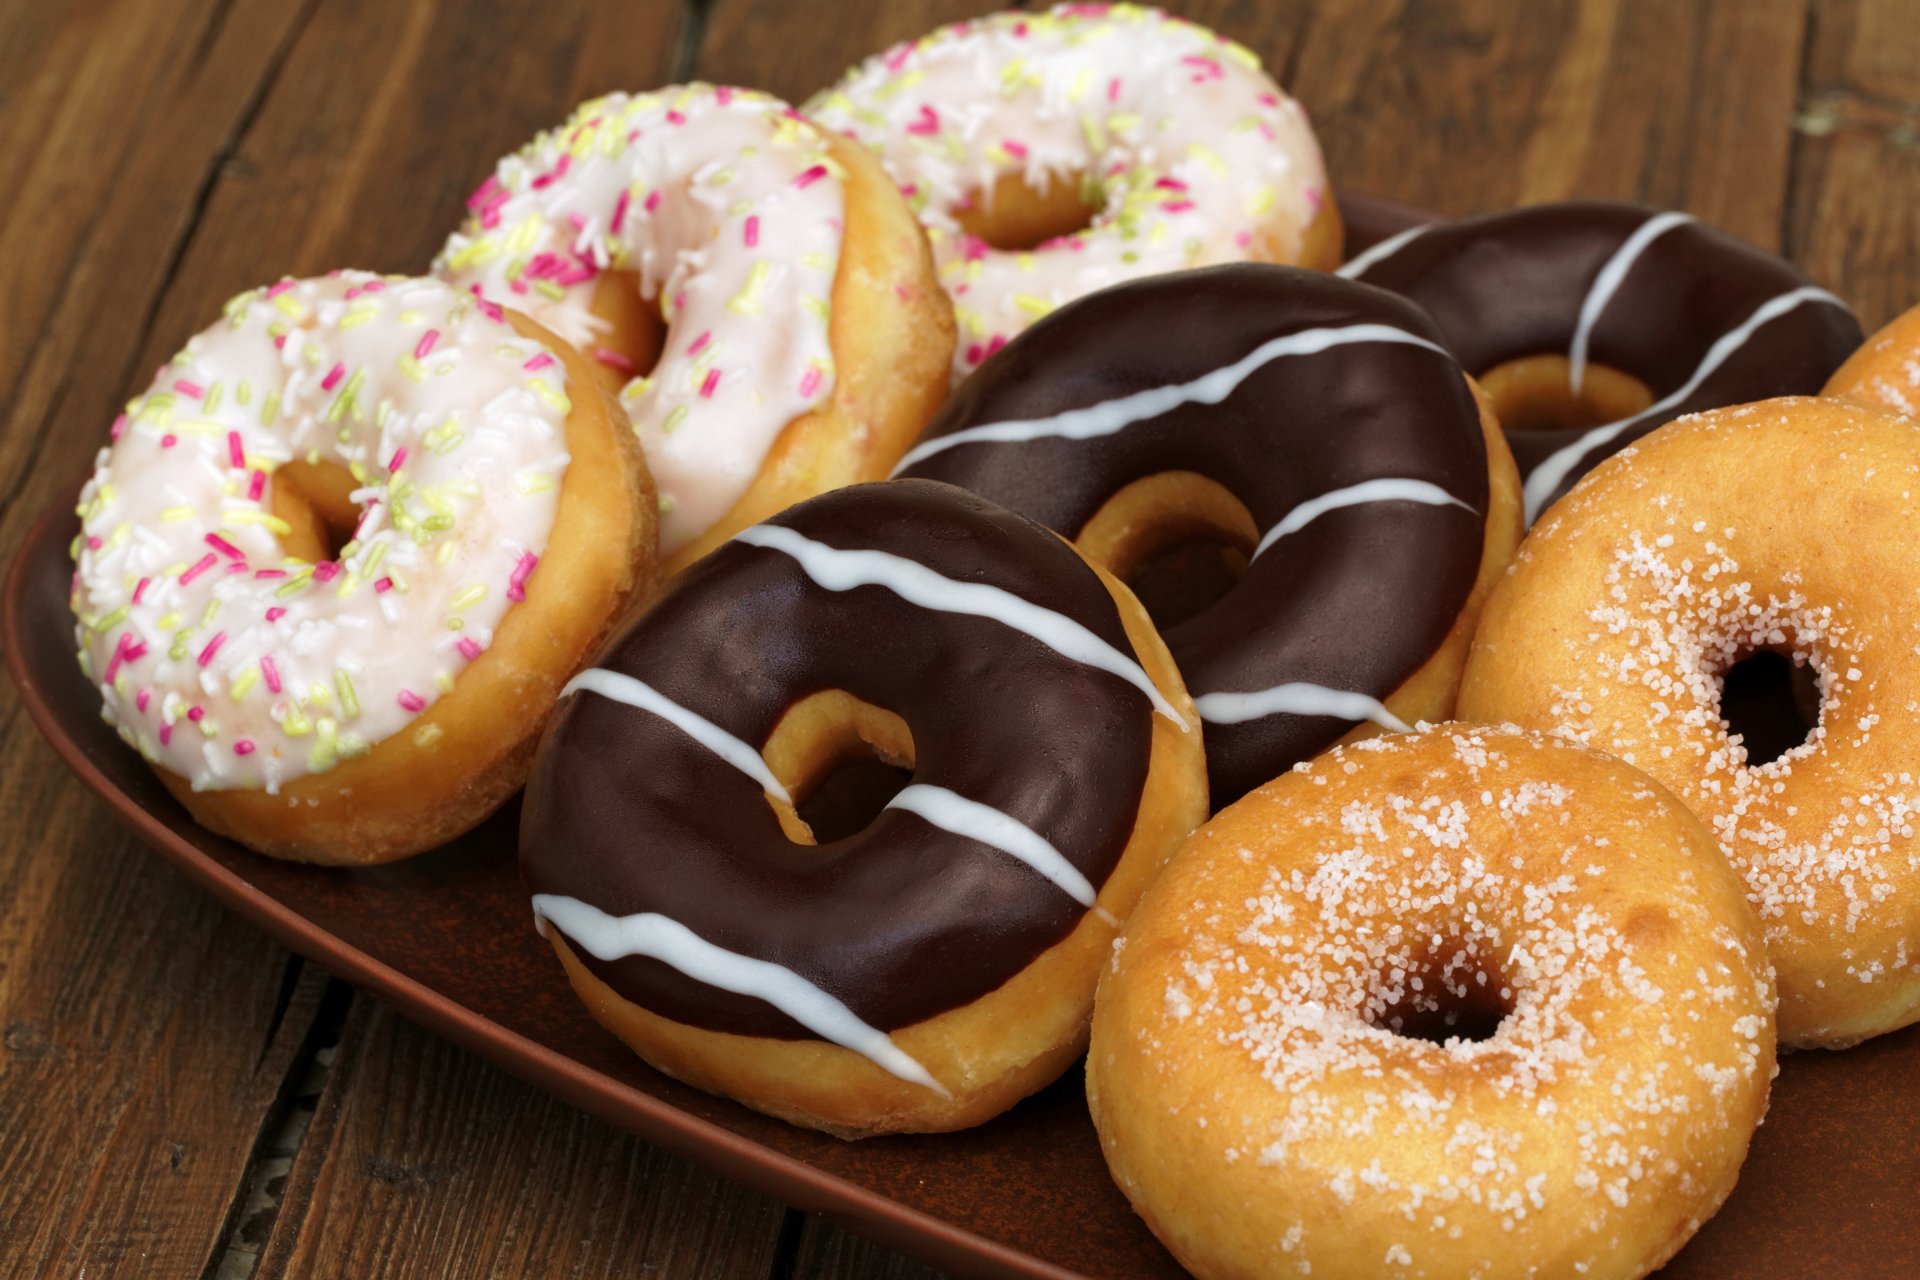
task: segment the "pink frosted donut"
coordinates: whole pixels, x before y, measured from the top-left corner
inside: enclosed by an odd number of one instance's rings
[[[804,106],[808,115],[869,145],[903,190],[928,233],[960,327],[953,372],[957,380],[1035,319],[1067,301],[1125,279],[1248,258],[1331,269],[1340,258],[1341,232],[1318,145],[1299,104],[1284,94],[1247,49],[1198,25],[1137,5],[1076,4],[1035,15],[1011,12],[950,26],[869,59]]]

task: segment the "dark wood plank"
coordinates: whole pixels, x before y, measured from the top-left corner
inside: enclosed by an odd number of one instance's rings
[[[945,1274],[842,1229],[816,1216],[806,1215],[800,1228],[798,1243],[793,1256],[792,1275],[810,1280],[933,1280]]]
[[[291,1171],[279,1216],[256,1274],[261,1277],[355,1278],[512,1276],[571,1277],[656,1274],[677,1277],[762,1277],[773,1261],[785,1211],[779,1205],[581,1114],[420,1029],[363,997],[353,1010],[313,1121]]]
[[[1855,303],[1870,330],[1920,300],[1920,39],[1915,38],[1914,9],[1902,0],[1822,0],[1816,7],[1795,151],[1795,191],[1786,225],[1787,249],[1820,279]]]

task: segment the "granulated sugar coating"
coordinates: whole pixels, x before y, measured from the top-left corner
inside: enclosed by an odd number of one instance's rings
[[[1638,1276],[1659,1265],[1718,1207],[1732,1186],[1774,1074],[1773,985],[1759,925],[1710,833],[1668,793],[1636,770],[1561,740],[1516,731],[1447,725],[1346,746],[1296,769],[1219,814],[1180,849],[1133,916],[1097,996],[1088,1071],[1089,1101],[1115,1178],[1156,1233],[1199,1276]]]
[[[1462,688],[1462,718],[1513,722],[1561,734],[1634,763],[1675,791],[1711,828],[1746,881],[1780,979],[1780,1037],[1786,1045],[1839,1047],[1920,1018],[1920,720],[1920,432],[1910,420],[1832,400],[1784,399],[1681,419],[1596,471],[1538,525],[1489,605]],[[1806,742],[1758,766],[1721,717],[1722,675],[1742,657],[1770,649],[1817,673],[1819,720]]]
[[[1909,417],[1920,415],[1920,307],[1914,307],[1868,338],[1832,377],[1821,394],[1887,407]]]

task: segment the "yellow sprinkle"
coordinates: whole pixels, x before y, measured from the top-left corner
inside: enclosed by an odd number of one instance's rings
[[[269,392],[263,404],[260,420],[263,426],[272,426],[277,416],[280,402],[280,395],[277,390]]]
[[[450,601],[450,608],[455,611],[464,610],[481,601],[486,595],[486,588],[480,584],[473,584]]]
[[[223,512],[223,519],[232,524],[256,524],[263,525],[276,535],[284,537],[292,532],[292,526],[284,519],[263,511],[247,509],[235,509]]]
[[[520,495],[529,496],[553,490],[556,486],[556,482],[550,473],[544,471],[522,472],[516,477],[516,486]]]
[[[1190,143],[1187,148],[1187,155],[1199,160],[1216,176],[1225,177],[1228,173],[1228,168],[1225,162],[1212,148],[1200,143]]]
[[[242,379],[237,385],[235,395],[236,403],[243,407],[250,405],[252,394],[252,388],[249,380]]]
[[[305,318],[306,312],[294,299],[290,293],[282,293],[273,300],[275,307],[297,323]]]
[[[571,407],[569,399],[563,394],[555,390],[545,378],[536,377],[529,380],[528,386],[542,401],[559,413],[570,413]]]
[[[238,702],[262,679],[258,666],[251,666],[230,684],[229,694],[231,701]]]
[[[728,304],[729,309],[739,314],[754,314],[760,310],[761,302],[760,296],[766,284],[770,271],[770,263],[764,259],[754,261],[745,286]]]
[[[1254,192],[1249,202],[1249,214],[1256,216],[1264,214],[1274,206],[1276,198],[1276,192],[1271,184],[1261,184]]]
[[[289,736],[296,737],[305,736],[313,731],[313,726],[296,704],[289,703],[281,723],[282,731]]]
[[[195,513],[193,508],[185,506],[177,506],[162,510],[160,518],[164,523],[176,523],[191,519]]]
[[[533,288],[544,297],[556,301],[565,299],[565,290],[553,280],[541,279],[534,283]]]
[[[669,413],[662,424],[662,434],[669,434],[679,427],[688,415],[688,406],[681,404],[676,406]]]
[[[343,669],[335,671],[335,689],[338,695],[343,718],[351,719],[359,715],[360,707],[350,674]]]
[[[342,317],[338,325],[339,329],[344,331],[358,326],[377,318],[378,310],[372,307],[362,308],[357,308]]]
[[[442,543],[436,553],[436,563],[443,567],[448,564],[453,556],[455,543],[449,541]]]
[[[415,745],[424,748],[430,748],[444,735],[444,731],[440,726],[433,724],[422,724],[414,733],[413,738]]]
[[[397,318],[400,323],[410,325],[424,324],[425,318],[424,314],[416,309],[408,309],[400,312]]]
[[[316,680],[311,683],[309,700],[317,706],[330,706],[332,701],[332,693],[323,682]]]
[[[156,629],[162,631],[171,631],[178,627],[183,618],[180,612],[175,611],[165,615],[156,622]]]
[[[1053,304],[1042,298],[1029,294],[1016,294],[1013,298],[1015,305],[1024,311],[1036,316],[1042,316],[1053,310]]]
[[[436,685],[442,693],[452,693],[454,686],[454,677],[448,672],[442,671],[435,674]]]

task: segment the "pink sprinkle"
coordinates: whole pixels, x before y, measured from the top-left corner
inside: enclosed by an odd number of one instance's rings
[[[217,534],[209,532],[204,538],[205,542],[219,552],[234,560],[244,559],[244,553],[238,548]]]
[[[201,706],[196,705],[190,708],[186,714],[187,718],[190,722],[197,723],[203,719],[205,712]]]
[[[99,550],[104,544],[104,540],[96,535],[90,535],[87,539],[87,546],[92,550]]]
[[[610,231],[616,235],[620,233],[628,208],[630,196],[630,190],[623,189],[616,202],[610,222]]]
[[[341,380],[344,376],[345,371],[343,362],[337,362],[322,380],[321,387],[322,391],[331,391]]]
[[[392,589],[393,582],[390,576],[384,576],[372,583],[376,594],[383,594]]]
[[[759,220],[757,215],[749,215],[745,220],[743,234],[744,242],[747,247],[757,247],[759,239]]]
[[[967,349],[965,358],[968,364],[973,365],[977,364],[983,359],[983,349],[980,343],[972,343]]]
[[[244,756],[252,754],[255,749],[255,745],[250,739],[239,739],[234,744],[232,749],[234,754],[238,756]]]
[[[1006,345],[1007,339],[1005,335],[995,335],[986,346],[984,358],[990,357]]]
[[[486,203],[489,197],[497,186],[497,177],[489,176],[467,199],[466,204],[469,209],[476,209]]]
[[[568,214],[568,222],[577,232],[585,229],[586,224],[585,220],[581,214],[577,212],[572,212]]]
[[[247,497],[251,501],[258,502],[263,495],[267,477],[265,472],[261,470],[254,471],[250,480]]]
[[[507,596],[511,601],[518,602],[525,599],[524,584],[533,572],[538,562],[538,557],[527,551],[520,558],[510,576]]]
[[[1234,242],[1237,247],[1244,249],[1250,247],[1252,240],[1252,234],[1249,230],[1242,229],[1234,235]]]
[[[1009,154],[1017,158],[1025,159],[1029,153],[1028,148],[1022,143],[1016,140],[1008,139],[1002,141],[1001,146]]]
[[[204,389],[200,385],[185,379],[177,379],[173,385],[175,390],[181,394],[193,399],[201,399],[204,394]]]
[[[1182,180],[1169,176],[1164,176],[1157,179],[1154,185],[1158,188],[1182,191],[1188,190],[1188,184]]]
[[[570,167],[571,153],[563,153],[552,170],[535,178],[531,184],[533,189],[543,189],[563,177]]]
[[[702,383],[699,393],[702,398],[711,398],[721,379],[721,372],[717,369],[710,369]]]
[[[1262,105],[1273,107],[1279,105],[1279,98],[1274,94],[1270,92],[1263,92],[1258,95],[1258,100]]]
[[[1110,103],[1117,102],[1120,96],[1122,83],[1121,79],[1117,77],[1110,80],[1107,90],[1107,98]]]
[[[794,181],[794,185],[798,188],[804,189],[827,175],[828,171],[825,166],[816,164],[799,175]]]
[[[433,349],[440,333],[435,329],[428,329],[423,335],[414,349],[414,358],[419,359],[425,359]]]
[[[135,701],[137,710],[143,714],[147,711],[151,698],[150,691],[144,688],[137,692]]]
[[[592,355],[598,362],[627,373],[633,372],[635,368],[634,362],[622,353],[603,347],[598,347],[593,350]]]
[[[152,579],[143,576],[138,582],[132,595],[132,603],[137,606],[141,603],[145,590]]]
[[[284,349],[288,335],[283,333],[273,338],[273,344],[276,349]]]
[[[359,292],[363,294],[372,294],[380,292],[386,288],[386,281],[377,278],[365,282],[359,286]]]
[[[940,128],[940,121],[937,113],[933,107],[923,104],[916,120],[906,126],[906,132],[919,135],[928,135],[937,133]]]
[[[715,86],[715,101],[722,106],[728,105],[732,98],[733,90],[727,86]]]
[[[985,259],[990,251],[990,246],[983,239],[970,235],[962,235],[960,244],[963,260],[970,262]]]
[[[535,372],[554,364],[553,357],[543,351],[524,363],[523,368],[529,372]]]
[[[131,632],[121,634],[104,673],[104,683],[111,685],[114,681],[119,670],[125,661],[129,645],[133,638]]]
[[[426,705],[423,699],[409,690],[401,689],[395,699],[403,709],[411,713],[416,713],[422,711]]]
[[[470,285],[470,291],[477,301],[482,313],[495,322],[504,323],[504,312],[498,305],[486,299],[483,295],[478,282]]]
[[[1305,202],[1311,210],[1318,211],[1324,203],[1325,196],[1323,191],[1318,188],[1308,188],[1303,193]]]
[[[340,571],[340,566],[337,562],[329,561],[323,561],[313,565],[312,576],[314,580],[323,583],[331,581]]]
[[[294,287],[294,281],[290,278],[284,278],[267,288],[264,296],[268,299],[272,299]]]
[[[661,193],[656,190],[649,193],[642,205],[645,211],[651,215],[658,207],[661,200]]]
[[[912,55],[915,47],[910,43],[901,43],[888,53],[885,58],[885,65],[890,72],[898,73]]]
[[[243,562],[230,562],[225,566],[224,571],[230,576],[237,573],[245,573],[249,567]]]
[[[276,665],[270,656],[263,656],[260,662],[260,666],[262,677],[270,692],[277,694],[282,692],[283,687]]]
[[[168,745],[171,739],[173,726],[170,724],[162,724],[159,729],[158,736],[160,744],[164,747]]]
[[[478,658],[483,651],[480,645],[470,637],[461,637],[457,643],[458,650],[469,662]]]
[[[284,569],[269,568],[254,570],[255,579],[282,579],[288,576]]]
[[[243,469],[245,465],[245,457],[241,437],[237,431],[230,431],[226,434],[229,453],[229,459],[232,466]]]
[[[809,367],[800,382],[799,393],[804,398],[811,397],[818,388],[822,378],[821,371],[816,367]]]
[[[677,110],[671,109],[666,113],[665,119],[670,125],[679,126],[685,124],[687,117],[682,113]]]
[[[266,611],[265,618],[270,623],[276,621],[285,615],[287,611],[284,607],[276,606],[270,608]]]
[[[396,449],[389,462],[387,468],[390,473],[397,473],[404,465],[408,456],[408,449],[404,446]]]
[[[110,429],[110,438],[115,441],[121,438],[129,422],[128,416],[123,412],[115,418]]]
[[[687,349],[687,356],[695,356],[707,346],[713,334],[708,330],[701,333],[690,343]]]
[[[1224,71],[1219,62],[1212,58],[1194,55],[1181,58],[1182,63],[1196,68],[1196,73],[1191,79],[1194,84],[1223,78]]]
[[[1196,207],[1193,201],[1184,199],[1165,202],[1160,206],[1163,211],[1169,213],[1178,213],[1188,211]]]
[[[168,433],[163,435],[160,442],[163,448],[173,448],[178,442],[178,436],[172,433]]]
[[[216,633],[200,653],[197,659],[198,665],[204,668],[212,662],[226,639],[226,633],[222,631]]]
[[[179,580],[183,586],[189,584],[196,578],[210,569],[217,563],[217,556],[212,552],[208,552],[198,561],[182,573]]]

